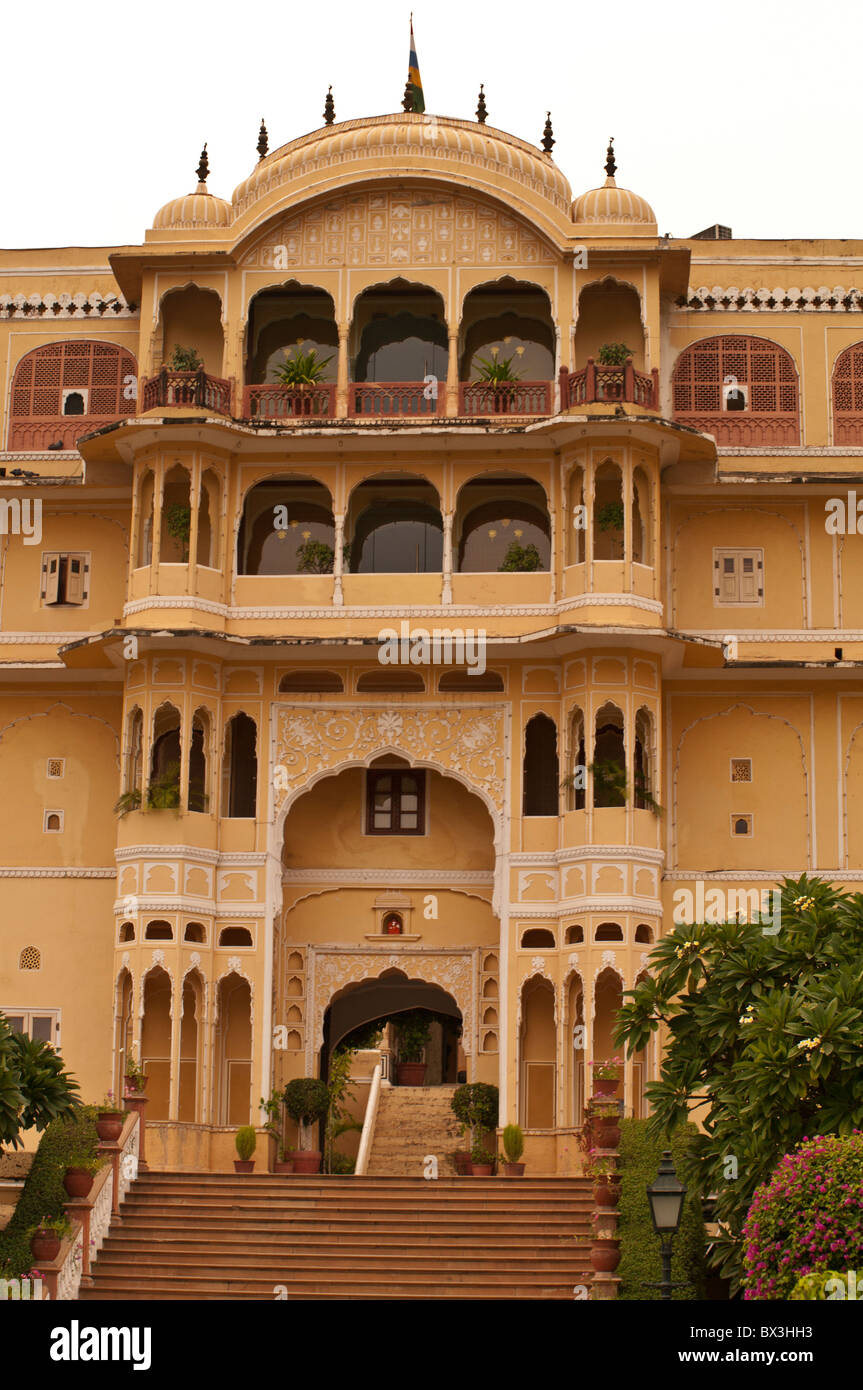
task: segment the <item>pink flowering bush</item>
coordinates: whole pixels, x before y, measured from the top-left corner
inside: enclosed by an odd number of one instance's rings
[[[802,1276],[818,1271],[856,1269],[863,1261],[863,1133],[856,1130],[849,1136],[826,1135],[804,1140],[793,1151],[782,1158],[769,1181],[758,1187],[743,1227],[743,1287],[746,1300],[787,1299]]]

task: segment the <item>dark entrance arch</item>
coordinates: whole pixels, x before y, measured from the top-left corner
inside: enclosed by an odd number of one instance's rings
[[[455,999],[439,986],[420,980],[411,980],[400,970],[392,969],[375,978],[348,985],[331,1000],[324,1017],[321,1057],[321,1076],[328,1080],[330,1056],[337,1046],[355,1030],[380,1018],[396,1020],[399,1014],[420,1010],[429,1013],[432,1021],[431,1036],[427,1054],[426,1085],[455,1084],[466,1063],[459,1043],[462,1027],[462,1015]]]

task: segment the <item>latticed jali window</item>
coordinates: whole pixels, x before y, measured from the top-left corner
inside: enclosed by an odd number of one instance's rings
[[[747,758],[745,759],[731,759],[731,781],[737,783],[748,783],[752,781],[752,767],[751,760]]]
[[[49,344],[29,352],[17,366],[12,386],[9,448],[45,447],[51,440],[33,436],[33,427],[41,422],[68,420],[67,430],[80,434],[87,431],[81,420],[109,422],[135,413],[136,401],[132,384],[137,378],[137,365],[133,355],[114,344],[80,340]]]
[[[833,375],[834,444],[858,445],[863,443],[863,342],[853,345],[842,352],[837,360]]]
[[[28,946],[21,951],[19,958],[19,969],[24,970],[39,970],[41,967],[41,956],[38,948],[32,946]]]
[[[760,338],[724,335],[694,343],[682,353],[674,373],[673,396],[675,414],[722,413],[728,406],[728,379],[745,389],[746,409],[753,413],[798,413],[798,389],[797,376],[792,357],[777,344]]]

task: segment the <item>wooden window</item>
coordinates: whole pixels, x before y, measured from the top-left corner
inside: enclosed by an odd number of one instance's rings
[[[423,834],[425,826],[425,772],[394,770],[369,771],[367,783],[366,828],[368,834],[389,835],[402,835]]]
[[[0,1007],[0,1011],[13,1031],[23,1033],[34,1041],[43,1041],[55,1046],[59,1046],[59,1010],[28,1010]]]
[[[714,606],[763,604],[764,589],[763,584],[763,551],[738,549],[718,550],[714,551]]]
[[[90,559],[89,554],[73,552],[69,553],[42,553],[41,599],[45,606],[80,605],[86,602],[89,596],[89,581]]]

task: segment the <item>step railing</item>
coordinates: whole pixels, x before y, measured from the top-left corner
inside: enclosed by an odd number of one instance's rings
[[[355,1176],[362,1176],[367,1173],[373,1140],[380,1098],[382,1074],[382,1065],[380,1061],[375,1067],[372,1077],[355,1168]]]

